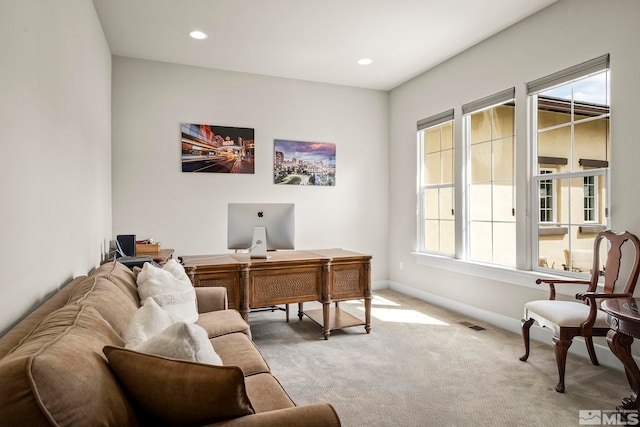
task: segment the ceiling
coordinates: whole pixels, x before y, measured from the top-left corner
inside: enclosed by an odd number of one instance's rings
[[[112,54],[116,55],[219,69],[382,90],[389,90],[555,2],[555,0],[143,0],[93,0]],[[209,34],[206,40],[193,40],[187,33],[196,29]],[[374,63],[364,66],[356,63],[363,56],[372,59]]]

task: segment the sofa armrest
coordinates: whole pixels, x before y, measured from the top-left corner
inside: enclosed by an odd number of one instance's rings
[[[337,427],[341,426],[340,420],[334,408],[329,404],[315,404],[281,409],[244,416],[209,425],[209,427],[217,426],[232,427],[258,426],[271,427],[298,427],[302,425],[306,427]]]
[[[197,308],[199,313],[204,313],[208,312],[228,309],[227,289],[223,287],[195,287],[197,303]]]

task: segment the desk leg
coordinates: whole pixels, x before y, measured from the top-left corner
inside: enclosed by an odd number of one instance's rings
[[[249,270],[250,269],[246,268],[241,271],[240,280],[240,306],[238,310],[242,317],[246,322],[249,322],[250,303],[249,302]]]
[[[303,319],[303,313],[304,315],[303,308],[303,303],[301,302],[299,303],[298,304],[298,317],[300,321]]]
[[[367,334],[369,334],[371,330],[371,301],[372,301],[371,297],[366,297],[364,301],[365,311],[365,330]]]
[[[369,260],[364,266],[364,294],[365,316],[365,330],[368,335],[371,329],[371,303],[373,298],[371,288],[371,261]]]
[[[329,340],[328,339],[330,335],[330,303],[328,302],[323,302],[323,330],[322,332],[325,340]]]
[[[632,391],[631,397],[623,399],[622,404],[618,409],[640,409],[640,402],[638,402],[638,395],[640,391],[640,370],[634,360],[631,351],[631,345],[634,339],[630,336],[611,329],[607,335],[607,342],[611,350],[619,359],[623,363]]]

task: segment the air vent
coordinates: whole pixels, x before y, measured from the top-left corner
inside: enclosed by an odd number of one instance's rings
[[[477,325],[476,325],[472,323],[464,321],[458,323],[460,324],[474,330],[479,331],[485,330],[487,329],[481,326]]]

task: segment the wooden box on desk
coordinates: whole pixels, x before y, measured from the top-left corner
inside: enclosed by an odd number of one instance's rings
[[[136,244],[136,255],[139,256],[147,255],[154,256],[158,256],[160,252],[160,245],[159,243],[156,243],[152,244]]]

